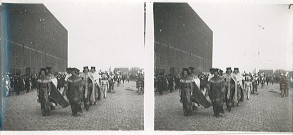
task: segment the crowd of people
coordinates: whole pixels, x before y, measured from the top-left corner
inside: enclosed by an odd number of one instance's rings
[[[250,94],[257,94],[259,83],[263,88],[266,82],[268,86],[270,81],[272,85],[276,80],[280,85],[281,97],[288,96],[289,90],[289,76],[284,74],[279,77],[275,77],[262,73],[255,74],[247,73],[240,74],[239,68],[234,68],[234,70],[230,67],[226,68],[226,72],[224,74],[223,70],[216,68],[211,68],[209,73],[195,73],[193,67],[188,68],[183,68],[183,70],[180,74],[176,76],[160,74],[155,77],[155,87],[157,92],[161,95],[167,90],[174,91],[175,89],[179,89],[180,95],[180,100],[183,104],[184,111],[184,115],[190,115],[192,110],[197,109],[197,106],[201,105],[206,108],[213,106],[214,116],[219,117],[220,113],[224,113],[223,105],[226,104],[226,109],[230,112],[233,107],[238,105],[245,100],[243,99],[250,100]]]
[[[83,102],[84,110],[88,111],[92,105],[96,104],[98,100],[105,99],[107,98],[107,92],[115,93],[114,86],[116,82],[117,84],[116,88],[120,86],[120,84],[130,80],[129,74],[123,74],[120,72],[111,72],[103,71],[96,72],[95,67],[88,68],[86,65],[81,73],[77,68],[67,68],[65,73],[59,72],[52,73],[51,67],[41,68],[39,74],[31,76],[21,76],[18,72],[15,77],[8,74],[2,75],[2,81],[5,81],[5,95],[8,96],[14,91],[18,95],[22,94],[25,89],[28,92],[33,89],[37,89],[37,94],[38,98],[37,100],[41,105],[41,111],[43,116],[48,116],[51,110],[55,110],[55,106],[60,105],[64,108],[70,105],[73,116],[77,116],[78,113],[82,113],[84,111],[81,107],[82,102]],[[137,88],[143,86],[144,80],[143,73],[139,72],[136,77]]]

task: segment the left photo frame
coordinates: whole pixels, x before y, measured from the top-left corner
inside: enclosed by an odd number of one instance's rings
[[[144,108],[145,42],[144,36],[145,24],[144,20],[145,12],[144,2],[88,2],[67,2],[27,3],[10,3],[3,1],[0,6],[1,41],[1,77],[2,81],[1,90],[2,105],[1,114],[2,122],[0,126],[2,131],[24,131],[85,130],[136,131],[144,130]]]

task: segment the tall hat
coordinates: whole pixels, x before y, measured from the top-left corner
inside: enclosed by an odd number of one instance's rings
[[[231,67],[227,67],[226,70],[226,71],[231,70],[232,71]]]
[[[91,66],[91,69],[96,70],[94,66]]]
[[[46,68],[49,72],[52,68],[50,67],[46,67],[45,70]]]
[[[215,72],[219,72],[220,71],[216,68],[211,68],[210,71],[213,75]]]
[[[194,67],[189,67],[190,70],[194,70]]]
[[[86,70],[84,69],[89,69],[88,66],[84,66],[83,69]]]
[[[189,71],[189,68],[183,68],[183,71]]]
[[[234,70],[238,70],[239,72],[239,68],[236,68],[235,66]]]

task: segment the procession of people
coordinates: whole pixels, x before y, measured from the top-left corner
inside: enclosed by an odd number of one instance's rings
[[[273,86],[273,82],[277,80],[280,86],[281,96],[282,97],[288,96],[289,86],[289,75],[281,74],[280,78],[275,80],[273,76],[262,73],[253,74],[244,72],[242,75],[239,71],[239,68],[235,68],[227,67],[225,74],[222,69],[216,68],[211,68],[209,74],[200,73],[196,73],[193,66],[188,68],[183,68],[182,73],[176,76],[169,75],[165,75],[161,73],[157,76],[155,76],[155,87],[156,91],[161,95],[163,95],[164,90],[170,90],[172,93],[175,89],[179,89],[180,101],[183,105],[183,112],[185,116],[191,115],[191,110],[197,110],[199,105],[205,108],[213,107],[214,115],[215,117],[219,117],[221,113],[225,114],[224,107],[226,105],[226,109],[229,113],[233,107],[238,106],[245,101],[249,101],[252,94],[258,95],[258,86],[260,83],[262,88],[265,82],[270,82]]]
[[[113,72],[101,71],[101,69],[98,73],[93,65],[90,69],[86,65],[81,73],[77,68],[67,68],[65,73],[60,73],[52,71],[52,67],[41,68],[38,74],[34,75],[31,79],[31,77],[21,77],[19,73],[16,74],[15,79],[7,74],[1,77],[5,85],[5,96],[8,97],[12,92],[16,92],[17,95],[22,95],[24,90],[31,91],[29,90],[37,89],[37,102],[40,103],[41,111],[42,116],[49,116],[51,110],[55,110],[55,107],[59,105],[63,108],[70,106],[72,112],[72,116],[78,116],[78,113],[83,113],[83,109],[84,110],[88,111],[92,106],[97,104],[97,102],[103,98],[106,99],[107,97],[107,93],[115,93],[114,87],[119,87],[122,79],[123,83],[126,78],[129,83],[129,74],[125,75],[120,72]],[[135,76],[135,79],[131,78],[136,82],[138,87],[143,87],[144,78],[142,72],[138,72]],[[141,88],[137,88],[137,92],[141,94]],[[114,86],[115,82],[117,83],[117,86]]]

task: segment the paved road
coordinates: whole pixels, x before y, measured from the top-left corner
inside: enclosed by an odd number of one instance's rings
[[[79,116],[75,117],[71,116],[71,111],[70,107],[64,108],[57,106],[56,110],[51,111],[49,116],[45,117],[41,116],[40,104],[37,101],[37,96],[36,90],[24,94],[19,96],[13,95],[7,98],[6,113],[5,117],[3,119],[3,130],[143,130],[144,125],[143,116],[143,95],[137,95],[135,89],[135,82],[128,82],[130,83],[121,84],[120,87],[115,86],[116,93],[108,93],[107,98],[100,101],[96,105],[91,107],[89,111],[85,111]]]
[[[251,131],[288,132],[292,132],[292,106],[291,101],[289,97],[280,97],[279,84],[272,85],[266,86],[258,91],[259,95],[251,95],[250,101],[246,100],[237,107],[232,108],[232,112],[227,112],[219,118],[213,117],[212,107],[208,108],[204,108],[202,107],[192,112],[192,116],[184,116],[183,113],[182,105],[179,101],[179,92],[177,91],[170,93],[167,92],[163,95],[155,95],[155,130],[185,130],[192,131],[196,130],[205,131]]]

